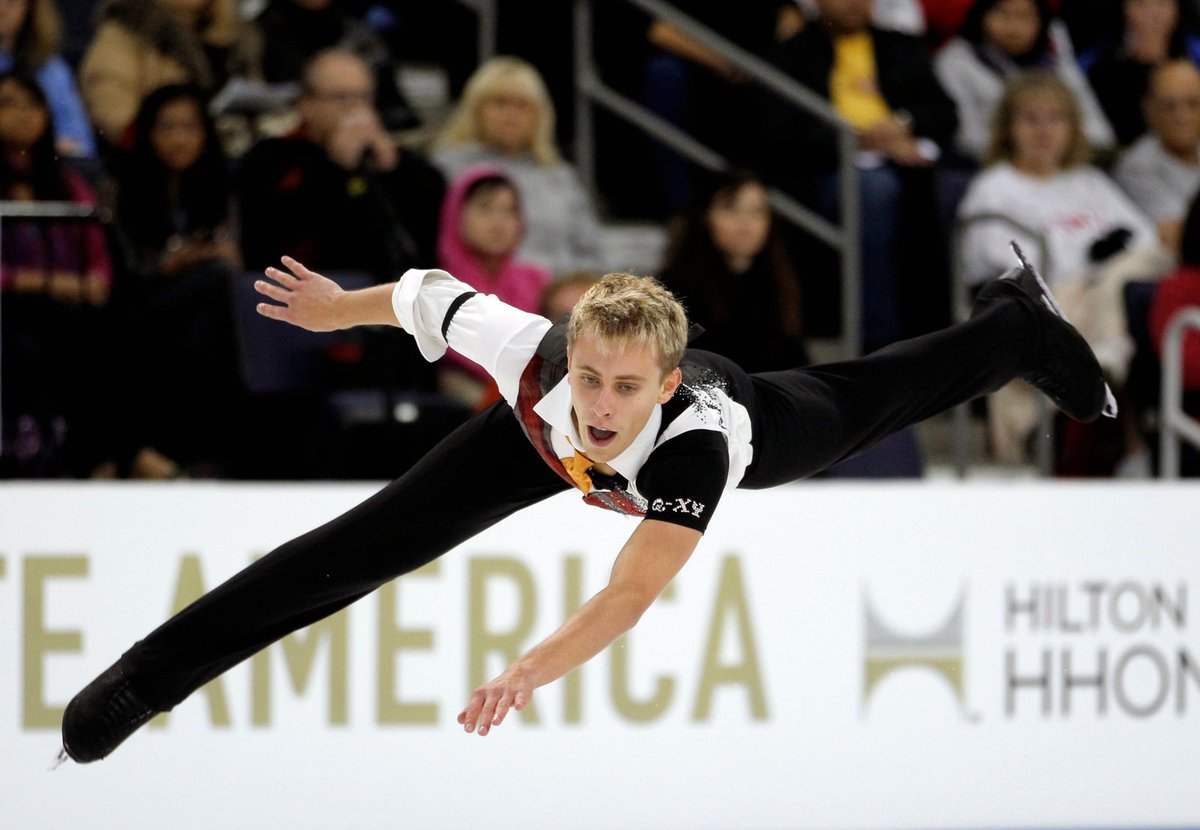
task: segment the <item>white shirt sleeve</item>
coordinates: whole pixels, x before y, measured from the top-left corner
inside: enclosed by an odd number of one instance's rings
[[[393,291],[392,306],[400,325],[413,336],[423,357],[431,362],[443,356],[448,347],[479,364],[496,380],[500,393],[510,405],[515,405],[521,375],[551,324],[549,320],[505,304],[494,295],[477,294],[462,302],[454,314],[443,338],[442,329],[447,312],[460,296],[475,290],[441,269],[409,269],[401,278]]]

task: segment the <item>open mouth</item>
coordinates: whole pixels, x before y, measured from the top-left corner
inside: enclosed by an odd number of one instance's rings
[[[597,447],[604,447],[613,441],[616,435],[615,431],[604,429],[589,425],[587,429],[589,438],[592,444]]]

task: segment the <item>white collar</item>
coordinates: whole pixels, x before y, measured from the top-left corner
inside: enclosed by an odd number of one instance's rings
[[[568,377],[564,378],[533,406],[535,413],[555,430],[563,434],[575,448],[584,446],[575,424]],[[632,483],[655,446],[662,418],[662,406],[656,404],[645,426],[626,450],[607,464]]]

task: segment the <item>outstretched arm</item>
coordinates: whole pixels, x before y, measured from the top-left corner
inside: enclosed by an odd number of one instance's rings
[[[475,730],[482,736],[502,723],[510,708],[521,710],[531,701],[533,689],[557,679],[594,656],[635,625],[644,612],[685,564],[701,538],[701,531],[661,521],[648,519],[642,521],[623,547],[614,564],[608,585],[586,603],[556,631],[517,660],[495,679],[475,690],[468,705],[457,717],[468,733]]]
[[[390,301],[395,284],[391,283],[354,291],[345,291],[334,282],[308,269],[295,259],[284,256],[281,261],[291,273],[272,267],[266,269],[265,274],[272,281],[260,280],[255,282],[255,290],[280,304],[259,303],[256,310],[264,316],[290,323],[311,331],[330,331],[362,325],[385,325],[400,326]]]

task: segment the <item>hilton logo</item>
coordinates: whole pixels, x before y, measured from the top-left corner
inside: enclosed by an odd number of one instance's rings
[[[965,591],[961,593],[957,603],[944,623],[938,629],[923,635],[899,634],[884,622],[872,605],[868,594],[863,591],[865,627],[863,709],[864,713],[875,690],[884,678],[899,670],[914,668],[929,670],[942,677],[953,691],[959,703],[960,711],[965,712],[965,696],[963,684],[963,646]]]

